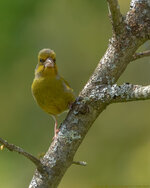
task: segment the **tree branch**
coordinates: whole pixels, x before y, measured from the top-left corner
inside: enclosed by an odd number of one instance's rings
[[[132,61],[134,61],[140,58],[146,57],[150,56],[150,50],[147,50],[147,51],[135,53],[133,56]]]
[[[120,9],[119,5],[118,0],[107,0],[108,6],[109,14],[111,18],[111,20],[114,32],[118,34],[120,34],[122,32],[123,26],[124,25],[123,22],[123,17],[120,11]]]
[[[90,97],[91,101],[98,101],[101,103],[107,103],[105,102],[111,103],[124,102],[140,100],[145,100],[150,99],[150,85],[146,86],[137,85],[133,85],[128,83],[124,83],[124,84],[119,86],[116,84],[112,85],[106,85],[98,87],[97,88],[97,89],[93,91],[91,91],[95,93],[95,95]]]
[[[114,86],[114,87],[116,90],[116,94],[114,96],[112,100],[112,102],[125,102],[129,101],[144,100],[150,99],[150,85],[146,86],[135,85],[129,84],[124,84],[120,86]]]
[[[84,161],[73,161],[72,164],[84,166],[86,166],[88,164]]]
[[[45,170],[44,167],[39,159],[38,159],[31,154],[25,151],[21,148],[13,144],[9,144],[5,139],[4,141],[1,137],[0,139],[0,143],[1,143],[3,147],[2,146],[2,150],[4,146],[5,147],[10,151],[13,151],[18,153],[22,155],[28,159],[35,164],[38,170],[42,173],[44,172],[45,174]]]

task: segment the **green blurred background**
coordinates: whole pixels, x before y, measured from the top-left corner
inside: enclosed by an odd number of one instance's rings
[[[0,5],[0,53],[1,57],[0,62],[0,133],[0,137],[6,139],[10,142],[22,147],[36,156],[41,153],[47,151],[53,136],[53,127],[54,123],[51,117],[43,112],[35,103],[31,94],[31,85],[34,75],[34,70],[37,63],[37,54],[40,49],[47,47],[54,49],[57,55],[57,62],[59,71],[69,82],[77,94],[78,94],[94,70],[99,60],[103,55],[108,45],[108,41],[111,36],[111,25],[108,17],[108,13],[106,1],[72,0],[14,0],[1,0]],[[150,100],[130,103],[114,104],[106,109],[95,122],[83,142],[75,156],[75,160],[82,160],[87,161],[88,167],[72,166],[68,170],[59,186],[61,188],[97,188],[101,185],[141,185],[150,184],[150,117],[149,113],[150,109]],[[35,170],[35,166],[25,158],[4,148],[0,153],[0,188],[27,188]],[[145,85],[150,83],[150,78],[149,74],[150,66],[150,57],[131,63],[127,68],[118,83],[128,82]],[[129,0],[119,0],[121,9],[124,14],[129,10]],[[142,49],[150,49],[150,43],[143,44]],[[59,117],[59,123],[64,119],[66,114]]]

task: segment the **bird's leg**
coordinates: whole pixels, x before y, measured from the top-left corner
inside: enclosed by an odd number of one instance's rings
[[[58,125],[57,121],[57,117],[55,116],[53,116],[53,118],[55,122],[54,130],[54,134],[53,141],[55,139],[59,130],[58,128],[57,130],[57,125]]]

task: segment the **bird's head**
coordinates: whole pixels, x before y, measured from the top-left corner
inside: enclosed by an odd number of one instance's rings
[[[38,63],[36,68],[35,73],[36,74],[43,76],[50,76],[57,75],[56,57],[56,55],[54,51],[50,49],[43,49],[39,52],[38,57]]]

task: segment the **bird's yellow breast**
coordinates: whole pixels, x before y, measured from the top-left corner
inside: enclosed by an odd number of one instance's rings
[[[35,78],[32,85],[32,92],[35,99],[41,108],[48,113],[52,115],[56,115],[59,114],[68,109],[69,105],[70,104],[74,101],[75,97],[74,98],[73,90],[69,87],[64,79],[57,75],[56,76],[50,77],[35,77]]]

